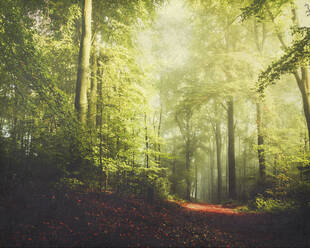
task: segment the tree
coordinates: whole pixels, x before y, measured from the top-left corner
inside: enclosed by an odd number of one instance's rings
[[[301,94],[303,103],[303,108],[308,130],[308,137],[310,137],[310,107],[309,88],[310,84],[309,79],[309,53],[310,29],[306,27],[300,27],[298,23],[298,18],[295,5],[293,1],[287,1],[276,1],[271,4],[266,1],[254,1],[247,7],[243,9],[243,17],[245,19],[253,15],[264,20],[270,20],[273,24],[276,35],[282,47],[285,51],[285,54],[278,60],[272,63],[265,71],[260,74],[258,82],[258,91],[262,93],[268,85],[273,84],[279,79],[282,74],[291,73],[294,77]],[[283,36],[276,23],[276,17],[274,13],[278,8],[282,9],[288,6],[291,10],[291,27],[295,27],[292,38],[293,38],[293,42],[291,46],[287,45]]]
[[[89,76],[90,70],[89,65],[91,45],[91,32],[92,10],[92,0],[83,0],[82,19],[82,32],[80,44],[79,59],[78,64],[77,81],[76,85],[75,106],[78,114],[78,118],[81,123],[85,124],[87,119],[87,93]]]
[[[186,181],[186,198],[189,202],[191,199],[191,182],[190,175],[191,163],[194,146],[195,138],[195,134],[193,128],[192,121],[193,111],[190,106],[185,106],[185,108],[181,109],[177,112],[175,117],[184,140],[185,144],[185,166],[187,174],[185,179]]]
[[[218,190],[217,194],[218,198],[218,201],[221,202],[222,198],[222,162],[221,164],[222,157],[221,159],[222,153],[222,148],[221,121],[219,115],[219,110],[216,102],[215,105],[215,110],[214,110],[216,114],[215,126],[214,128],[216,144],[217,163],[217,169],[218,175],[217,173],[218,182],[218,186],[217,184]]]
[[[264,152],[265,152],[263,147],[264,145],[264,137],[262,133],[263,123],[263,119],[262,114],[263,104],[260,102],[258,102],[257,104],[256,102],[257,120],[257,143],[258,147],[257,152],[258,152],[259,168],[259,173],[261,182],[263,182],[265,181],[266,173],[265,156]]]
[[[261,184],[265,182],[266,173],[266,169],[264,149],[264,144],[263,123],[263,116],[264,106],[263,99],[259,98],[256,101],[256,110],[257,116],[256,114],[257,130],[257,143],[258,147],[257,151],[259,164],[259,172]],[[265,23],[261,23],[261,35],[259,34],[259,30],[257,21],[255,18],[253,24],[255,44],[258,52],[260,56],[263,56],[265,43],[266,39],[266,25]]]
[[[98,73],[98,61],[97,52],[96,50],[97,46],[95,45],[93,53],[92,66],[92,71],[91,82],[89,98],[89,110],[88,112],[89,116],[88,121],[89,119],[89,126],[92,128],[96,127],[97,107],[97,93],[98,85],[97,81]]]

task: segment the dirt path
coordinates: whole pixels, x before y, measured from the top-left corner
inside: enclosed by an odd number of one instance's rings
[[[208,213],[212,213],[228,215],[242,215],[242,213],[236,211],[236,210],[228,208],[226,208],[220,205],[206,204],[188,203],[184,203],[186,204],[182,204],[183,207],[191,210],[203,212]]]
[[[244,247],[242,246],[259,247],[303,247],[307,246],[306,238],[298,229],[298,223],[294,222],[293,216],[283,215],[278,215],[263,213],[243,213],[230,208],[226,208],[220,205],[204,204],[186,203],[181,206],[192,212],[197,212],[201,217],[201,219],[207,221],[209,224],[209,228],[217,234],[219,240],[226,240],[230,242],[226,246],[237,246]]]
[[[148,204],[139,199],[122,197],[115,194],[77,193],[49,195],[38,196],[28,200],[25,209],[16,204],[7,211],[7,224],[1,224],[0,247],[82,247],[212,247],[306,247],[305,238],[294,228],[290,225],[289,218],[264,214],[241,213],[229,208],[225,208],[219,205],[201,204],[182,204],[167,202]]]

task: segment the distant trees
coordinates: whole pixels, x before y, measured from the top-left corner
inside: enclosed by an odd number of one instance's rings
[[[19,185],[41,183],[47,185],[85,186],[100,189],[112,189],[121,193],[134,193],[152,200],[153,196],[167,194],[169,177],[171,194],[189,200],[221,202],[252,197],[284,196],[293,184],[299,182],[300,171],[308,170],[309,150],[308,114],[309,29],[298,25],[295,1],[213,1],[209,0],[189,1],[184,6],[181,1],[173,1],[159,9],[161,1],[145,0],[141,1],[99,0],[69,1],[27,1],[9,0],[0,2],[0,76],[0,117],[1,185],[9,184],[13,188]],[[291,74],[299,87],[292,87],[290,78],[283,74]],[[259,93],[265,92],[265,99],[259,97],[255,86],[256,80]],[[278,80],[285,83],[270,87]],[[241,17],[250,19],[242,22]],[[284,33],[290,28],[291,34]]]
[[[268,126],[271,126],[271,116],[264,113],[269,104],[259,99],[254,89],[254,82],[259,72],[267,63],[277,50],[271,47],[276,43],[276,37],[270,33],[271,26],[267,23],[258,21],[241,23],[239,19],[241,12],[240,8],[245,8],[247,3],[241,4],[237,2],[219,1],[206,1],[197,2],[189,1],[195,8],[192,25],[191,45],[186,48],[191,52],[190,58],[182,68],[183,72],[178,74],[176,78],[171,77],[165,82],[173,99],[181,99],[181,105],[191,107],[199,116],[209,115],[204,124],[197,129],[198,136],[197,147],[205,149],[205,159],[199,162],[204,165],[197,168],[207,168],[208,173],[192,171],[187,169],[186,160],[196,164],[197,154],[193,154],[189,160],[185,158],[184,168],[179,164],[179,170],[187,170],[194,179],[195,188],[207,187],[209,193],[198,191],[198,195],[210,195],[207,197],[222,201],[228,198],[235,199],[242,198],[255,194],[259,187],[270,184],[270,167],[273,160],[270,155]],[[200,135],[209,126],[214,131]],[[211,101],[216,101],[219,107],[212,109]],[[175,174],[177,163],[173,162],[172,173]],[[215,144],[206,142],[204,139],[214,139]],[[221,127],[220,122],[227,122],[227,127]],[[186,186],[184,195],[188,198],[188,187]],[[169,135],[179,136],[178,132],[173,132]],[[190,185],[190,183],[184,179],[184,185]],[[173,184],[173,192],[177,192],[175,184]],[[171,69],[165,75],[173,74]],[[222,108],[226,111],[227,115],[223,115]],[[214,156],[214,150],[216,146],[216,160]],[[173,91],[167,85],[173,85]],[[200,178],[198,182],[196,187],[196,178]],[[185,141],[184,150],[186,156],[186,148]],[[214,194],[214,188],[216,197],[209,196]],[[253,56],[259,59],[254,61]],[[175,108],[170,104],[170,109]],[[256,187],[256,183],[262,186]],[[179,186],[179,192],[183,188]],[[183,155],[181,151],[179,158]],[[171,121],[169,126],[173,126]]]
[[[276,1],[272,3],[268,3],[264,1],[256,1],[248,5],[243,11],[243,17],[248,18],[251,16],[255,16],[266,22],[271,22],[280,45],[285,52],[281,58],[274,62],[263,72],[259,75],[259,91],[262,93],[268,85],[274,84],[283,74],[290,73],[294,76],[296,82],[301,94],[303,103],[303,108],[308,130],[308,141],[310,136],[310,100],[308,96],[309,84],[309,46],[310,34],[309,27],[301,27],[299,23],[296,6],[295,2],[287,1],[282,2],[280,1]],[[277,15],[282,15],[278,10],[282,10],[286,8],[290,10],[291,14],[290,18],[291,20],[287,22],[289,26],[288,29],[292,28],[291,34],[292,32],[291,38],[293,41],[291,45],[286,45],[286,37],[284,37],[283,32],[280,28],[277,22]]]
[[[194,111],[192,107],[186,105],[184,106],[180,105],[182,106],[178,106],[178,108],[175,114],[175,118],[179,128],[182,136],[184,140],[185,148],[185,161],[186,175],[185,179],[186,183],[186,199],[190,201],[191,199],[191,188],[192,182],[190,174],[191,174],[192,160],[193,153],[196,147],[196,130],[194,130],[198,127],[195,125],[194,115]]]

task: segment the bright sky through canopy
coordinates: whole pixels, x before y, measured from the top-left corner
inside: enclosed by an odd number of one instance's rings
[[[147,56],[147,61],[151,63],[159,60],[162,67],[176,67],[181,66],[185,62],[189,55],[188,47],[190,43],[189,40],[190,35],[189,12],[186,8],[183,1],[177,0],[173,0],[163,7],[159,11],[153,32],[149,30],[145,31],[138,36],[138,41],[143,50],[144,56]]]
[[[307,5],[307,3],[310,8],[310,1],[308,0],[298,0],[296,1],[298,8],[298,14],[300,25],[304,27],[310,27],[310,16],[307,16],[310,14],[308,11]],[[308,15],[306,14],[308,13]]]

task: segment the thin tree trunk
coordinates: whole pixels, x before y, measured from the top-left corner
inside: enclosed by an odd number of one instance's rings
[[[187,171],[186,180],[186,198],[189,202],[190,200],[191,185],[189,176],[190,168],[190,142],[189,138],[187,138],[186,143],[186,173]]]
[[[209,163],[209,167],[206,168],[207,172],[206,170],[207,175],[208,185],[208,201],[211,202],[212,202],[213,198],[212,200],[212,184],[211,179],[212,181],[211,177],[212,179],[211,170],[211,164],[212,162],[211,155],[212,157],[211,152],[211,142],[210,144],[210,148]]]
[[[85,123],[87,114],[87,93],[89,73],[89,64],[91,44],[91,32],[92,0],[83,0],[82,24],[82,36],[80,44],[79,56],[78,67],[76,88],[75,103],[75,107],[77,111],[78,117],[81,123]]]
[[[135,165],[135,149],[133,149],[132,156],[132,167],[136,166]],[[135,142],[135,137],[136,139],[135,134],[135,130],[133,126],[132,131],[132,138]]]
[[[198,182],[198,173],[197,162],[195,162],[195,201],[197,201],[197,196]]]
[[[149,148],[148,134],[147,121],[147,117],[146,112],[144,117],[145,125],[145,147],[146,151],[145,154],[146,164],[146,168],[149,168],[149,154],[148,156]]]
[[[160,156],[161,150],[161,146],[160,142],[161,130],[162,114],[162,107],[161,105],[159,118],[158,129],[158,134],[157,132],[158,140],[158,148],[157,146],[158,150],[157,149],[158,154],[157,159],[158,159],[157,161],[158,165],[160,165],[161,159],[161,154]]]
[[[259,177],[261,182],[264,182],[265,180],[266,173],[265,158],[264,152],[265,152],[263,147],[264,143],[264,139],[262,131],[263,121],[263,116],[262,110],[263,112],[262,103],[263,102],[258,102],[256,103],[257,113],[257,132],[258,136],[257,137],[258,151],[259,171]]]
[[[98,71],[97,62],[97,53],[95,50],[93,54],[92,69],[92,74],[90,91],[89,104],[89,125],[92,129],[93,128],[96,126],[96,115],[97,97],[97,69]]]
[[[102,96],[103,98],[102,91],[102,80],[100,80],[99,91],[99,102],[97,105],[97,111],[98,109],[100,110],[99,112],[100,114],[98,119],[97,120],[96,125],[98,126],[99,124],[99,142],[100,140],[99,147],[99,159],[100,177],[100,190],[102,190],[103,172],[103,127],[102,129],[103,123],[103,102]]]
[[[228,102],[228,158],[229,178],[229,198],[234,199],[236,199],[236,182],[235,161],[235,147],[234,126],[234,103],[232,97]]]
[[[222,179],[221,162],[221,145],[222,147],[221,140],[221,132],[220,121],[218,118],[216,121],[215,129],[216,143],[217,159],[217,163],[218,181],[218,188],[217,197],[219,202],[221,202],[222,198]]]
[[[247,184],[246,175],[247,157],[247,149],[245,144],[243,155],[243,172],[242,185],[243,183],[242,188],[242,194],[244,201],[246,198],[246,188]]]
[[[207,183],[208,183],[207,171],[206,167],[202,167],[202,181],[201,179],[202,185],[201,184],[202,193],[202,199],[204,202],[208,201],[208,187]]]
[[[173,154],[172,170],[172,179],[171,190],[172,194],[176,194],[177,187],[176,182],[177,184],[176,177],[176,146],[174,141],[173,145],[173,149],[172,156]]]
[[[176,173],[176,160],[174,157],[173,161],[172,168],[173,182],[172,180],[171,190],[172,194],[176,194],[176,175],[175,177]]]
[[[210,141],[210,181],[211,185],[210,190],[211,195],[210,196],[211,202],[215,201],[214,200],[214,160],[215,162],[214,156],[214,152],[213,143],[214,142]]]
[[[230,196],[229,195],[229,169],[228,154],[228,136],[227,134],[224,140],[225,148],[225,159],[226,167],[225,165],[226,171],[226,197]]]

